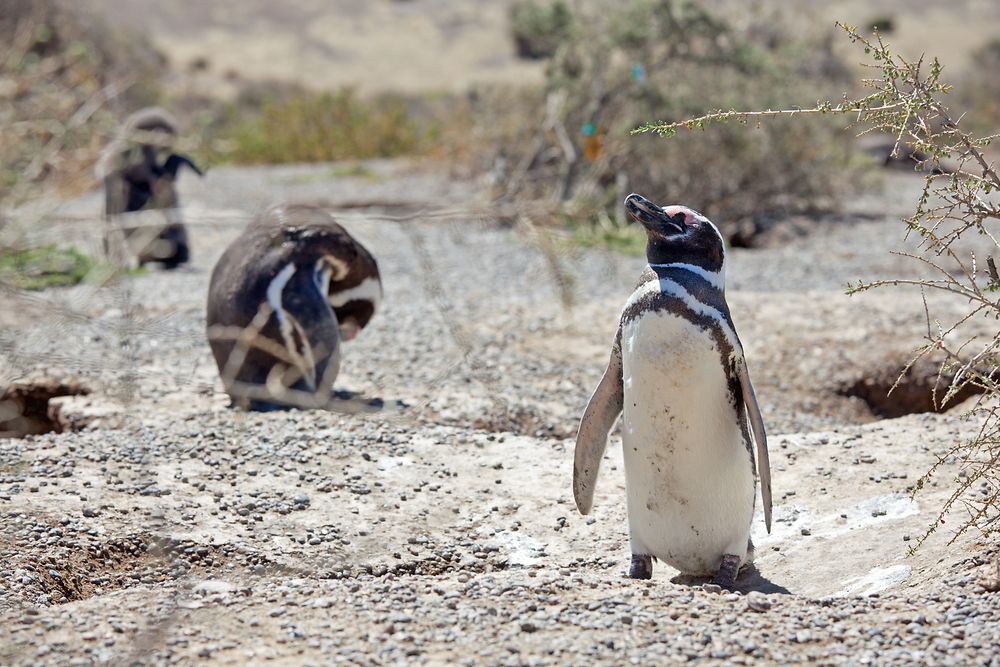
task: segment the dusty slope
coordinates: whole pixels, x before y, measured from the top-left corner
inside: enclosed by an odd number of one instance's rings
[[[24,313],[0,333],[2,367],[9,375],[76,374],[95,390],[91,397],[63,401],[67,414],[99,413],[104,419],[79,432],[0,442],[0,623],[11,638],[0,647],[0,664],[194,660],[233,664],[272,658],[282,664],[331,662],[558,664],[648,662],[652,657],[786,661],[989,662],[1000,650],[1000,596],[975,585],[976,569],[989,552],[968,537],[946,550],[947,524],[913,558],[904,557],[950,489],[954,465],[913,502],[905,490],[968,425],[951,416],[917,416],[878,422],[837,388],[909,349],[919,336],[920,297],[888,294],[849,299],[842,294],[845,280],[909,270],[884,252],[899,236],[890,216],[904,202],[909,181],[893,182],[900,201],[860,199],[852,207],[886,211],[886,218],[843,223],[779,249],[732,253],[729,295],[771,431],[777,509],[771,536],[755,525],[759,571],[741,579],[742,589],[766,592],[770,611],[752,612],[746,596],[716,596],[671,579],[676,573],[661,563],[649,584],[622,579],[627,557],[620,445],[613,438],[591,519],[576,514],[569,489],[574,424],[603,366],[617,313],[643,261],[589,250],[560,256],[561,270],[573,275],[573,305],[562,305],[550,262],[523,237],[471,215],[444,221],[385,222],[374,209],[342,216],[383,263],[386,307],[348,352],[339,387],[408,404],[398,413],[366,416],[294,412],[252,416],[227,410],[202,331],[203,297],[211,264],[253,209],[275,198],[371,199],[381,197],[474,206],[474,188],[390,164],[377,164],[378,178],[325,180],[328,168],[220,169],[184,185],[196,256],[193,266],[173,273],[151,272],[99,290],[84,287],[4,300],[5,310]],[[96,196],[64,206],[64,213],[85,218],[99,210]],[[59,235],[96,239],[94,221],[61,226]]]
[[[541,81],[543,64],[516,59],[509,33],[508,10],[512,0],[295,0],[280,2],[261,0],[219,0],[209,3],[192,0],[130,0],[127,4],[110,0],[80,0],[80,5],[117,25],[146,33],[171,64],[175,75],[172,85],[179,91],[195,91],[212,96],[235,93],[233,78],[294,82],[319,90],[348,85],[364,91],[463,91],[475,83],[523,83]],[[999,16],[996,4],[979,0],[952,1],[946,8],[934,2],[882,2],[877,9],[859,0],[800,3],[795,19],[815,28],[830,26],[837,20],[863,27],[877,17],[892,17],[897,29],[888,37],[903,53],[915,58],[939,44],[932,52],[950,69],[966,67],[969,54],[995,36],[990,30]],[[739,21],[747,7],[730,0],[707,2]],[[858,54],[844,40],[843,51],[850,62],[858,61]]]

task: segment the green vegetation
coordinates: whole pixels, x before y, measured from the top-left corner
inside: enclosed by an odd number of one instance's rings
[[[586,247],[603,247],[633,256],[645,256],[647,237],[644,228],[638,225],[630,224],[622,224],[611,219],[600,209],[595,216],[568,217],[566,224],[571,234],[571,238],[576,244]]]
[[[0,251],[0,285],[17,289],[38,290],[50,287],[69,286],[82,282],[94,267],[94,260],[73,247],[65,248],[47,246],[24,250],[12,250]]]
[[[1000,243],[992,229],[1000,217],[995,195],[1000,189],[1000,168],[984,152],[999,135],[995,129],[982,135],[949,108],[943,100],[953,89],[940,80],[942,69],[937,59],[910,61],[893,53],[876,32],[874,40],[862,36],[855,27],[843,26],[851,41],[862,47],[875,74],[863,82],[869,93],[854,99],[845,94],[840,102],[824,102],[806,109],[771,108],[749,111],[721,110],[675,122],[647,123],[636,132],[653,132],[665,137],[678,136],[678,130],[701,130],[726,124],[771,123],[769,119],[816,115],[849,114],[853,125],[863,131],[878,131],[897,137],[896,149],[910,149],[926,156],[922,169],[926,183],[913,213],[903,221],[908,231],[921,240],[918,253],[905,253],[932,277],[881,280],[848,286],[851,294],[877,288],[908,286],[947,293],[966,310],[960,318],[935,318],[925,300],[925,342],[900,374],[897,386],[913,365],[926,359],[940,360],[941,368],[933,397],[938,408],[965,391],[982,395],[969,414],[980,423],[976,437],[956,442],[914,486],[915,494],[948,462],[960,465],[953,492],[919,544],[945,523],[945,515],[955,510],[964,514],[954,538],[972,528],[987,536],[1000,534],[1000,332],[985,336],[968,332],[968,322],[981,319],[1000,320],[1000,302],[996,298],[1000,280],[994,256],[1000,252]],[[973,234],[978,234],[989,250],[985,258],[960,249],[959,240]]]
[[[438,122],[428,114],[421,114],[414,103],[396,95],[384,95],[364,100],[349,88],[333,93],[312,93],[300,91],[291,94],[268,96],[261,100],[258,107],[237,111],[234,106],[208,134],[212,140],[225,146],[214,158],[239,163],[279,163],[353,160],[422,154],[430,151],[440,132]]]

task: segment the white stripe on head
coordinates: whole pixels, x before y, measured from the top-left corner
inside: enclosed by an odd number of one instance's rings
[[[382,289],[380,280],[376,277],[367,277],[359,285],[339,291],[328,294],[328,300],[331,306],[335,308],[343,306],[352,300],[366,300],[372,302],[373,308],[377,307],[382,295]]]
[[[680,285],[670,280],[661,279],[649,281],[639,286],[633,293],[625,305],[625,310],[645,296],[657,291],[680,299],[688,309],[699,315],[706,316],[716,321],[734,352],[739,358],[743,358],[743,349],[735,332],[724,315],[718,310],[699,301]]]
[[[332,275],[332,281],[338,281],[344,279],[350,270],[346,262],[332,255],[324,254],[320,260],[322,262],[327,262],[334,271]]]
[[[723,257],[722,267],[719,272],[720,277],[723,284],[725,283],[726,271],[727,270],[728,258],[727,246],[724,238],[717,226],[707,218],[703,216],[701,217],[715,232],[719,238],[722,247]]]
[[[719,290],[723,290],[725,285],[725,266],[721,271],[717,272],[709,271],[699,266],[686,263],[675,262],[673,263],[665,263],[649,264],[648,267],[665,268],[674,268],[686,270],[699,276]]]

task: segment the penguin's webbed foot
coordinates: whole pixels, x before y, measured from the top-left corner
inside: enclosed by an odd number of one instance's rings
[[[734,587],[740,564],[740,557],[732,554],[723,555],[721,564],[717,573],[712,583],[717,585],[725,589],[732,590]]]
[[[652,559],[650,555],[642,555],[632,554],[628,576],[629,578],[646,580],[651,579],[652,573]]]

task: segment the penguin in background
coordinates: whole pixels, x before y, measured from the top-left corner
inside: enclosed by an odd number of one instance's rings
[[[106,219],[121,225],[121,231],[128,253],[140,266],[150,262],[161,262],[165,268],[174,268],[190,260],[190,249],[186,230],[181,219],[176,184],[178,171],[186,166],[200,176],[204,174],[190,157],[171,151],[177,132],[177,123],[169,113],[158,107],[149,107],[133,113],[125,120],[120,136],[108,147],[99,168],[103,175]],[[136,224],[127,220],[123,214],[160,210],[166,218],[163,225]]]
[[[211,275],[207,307],[207,334],[225,389],[236,406],[258,411],[288,407],[315,408],[329,405],[333,383],[339,371],[342,341],[352,340],[369,323],[383,295],[378,267],[374,257],[324,210],[309,205],[281,204],[260,213],[222,254]]]
[[[713,576],[715,584],[732,589],[740,568],[752,561],[751,526],[759,478],[767,531],[771,523],[771,484],[765,429],[740,342],[725,299],[726,254],[722,236],[711,220],[684,206],[659,207],[635,193],[625,199],[626,210],[646,228],[648,265],[623,310],[606,371],[583,414],[576,441],[573,488],[578,510],[586,516],[592,508],[596,479],[610,431],[621,415],[631,556],[629,577],[650,579],[654,557],[688,575]]]

